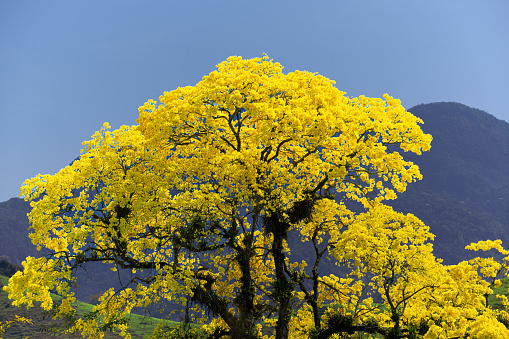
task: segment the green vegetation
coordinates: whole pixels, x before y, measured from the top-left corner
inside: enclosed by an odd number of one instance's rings
[[[501,299],[496,297],[496,295],[503,295],[509,298],[509,278],[503,278],[505,279],[501,279],[502,283],[502,285],[498,287],[493,289],[493,294],[488,297],[488,303],[494,308],[502,309],[505,307],[503,307]]]

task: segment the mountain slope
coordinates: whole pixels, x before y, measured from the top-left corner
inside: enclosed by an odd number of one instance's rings
[[[29,224],[27,216],[31,209],[29,204],[23,200],[18,198],[13,198],[5,202],[0,203],[0,231],[2,235],[0,238],[0,256],[5,256],[9,257],[9,261],[14,264],[20,265],[23,260],[28,256],[37,256],[38,254],[36,248],[32,243],[28,236],[29,232],[28,228]]]
[[[417,160],[426,176],[421,185],[437,192],[447,193],[462,200],[485,200],[498,199],[497,195],[508,194],[509,186],[509,123],[499,120],[485,112],[461,104],[445,102],[415,106],[409,110],[424,120],[423,129],[433,135],[432,149]]]
[[[499,120],[485,112],[457,103],[443,102],[415,106],[408,111],[424,120],[423,131],[433,134],[432,150],[413,160],[420,166],[423,180],[409,185],[407,191],[391,204],[398,210],[414,214],[431,227],[431,231],[437,236],[435,240],[435,254],[443,258],[445,263],[452,264],[470,257],[475,254],[463,249],[471,242],[488,239],[501,239],[509,248],[509,123]]]

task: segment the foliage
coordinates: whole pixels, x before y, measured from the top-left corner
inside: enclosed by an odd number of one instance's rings
[[[36,300],[59,316],[73,313],[74,294],[69,290],[78,270],[87,262],[105,262],[114,270],[130,270],[133,278],[119,290],[109,289],[102,294],[90,317],[81,317],[71,324],[70,332],[78,331],[92,338],[100,338],[104,328],[113,327],[129,338],[128,325],[123,322],[130,310],[166,300],[181,302],[185,309],[182,331],[194,332],[187,324],[196,323],[201,329],[191,334],[211,338],[319,338],[358,333],[389,338],[480,336],[509,334],[497,312],[485,305],[485,295],[491,293],[490,284],[482,279],[483,262],[444,266],[433,256],[429,228],[413,215],[399,213],[383,204],[405,190],[408,183],[421,179],[418,167],[400,153],[420,154],[430,148],[431,137],[420,130],[421,120],[405,110],[399,101],[385,94],[383,99],[362,97],[350,98],[335,88],[334,82],[317,74],[298,71],[283,74],[281,65],[265,57],[245,60],[232,56],[195,86],[164,93],[157,103],[151,99],[139,109],[138,125],[111,130],[107,123],[85,143],[80,158],[54,175],[40,175],[25,182],[21,194],[31,202],[32,242],[51,251],[48,257],[26,259],[23,270],[12,277],[6,289],[16,305],[32,306]],[[291,262],[289,236],[295,235],[314,249],[307,261]],[[324,276],[318,266],[329,259],[337,265],[337,271]],[[64,297],[58,306],[52,303],[50,290]],[[155,335],[171,335],[173,329],[160,327]],[[381,303],[373,302],[379,295]]]

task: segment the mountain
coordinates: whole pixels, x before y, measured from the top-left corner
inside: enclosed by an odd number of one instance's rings
[[[392,204],[395,209],[407,213],[413,213],[429,226],[436,237],[434,242],[435,254],[444,259],[444,263],[451,264],[476,255],[470,251],[463,250],[465,246],[472,242],[489,239],[501,239],[509,249],[509,123],[499,120],[483,111],[454,102],[442,102],[415,106],[408,110],[424,121],[423,130],[433,136],[432,149],[413,160],[421,169],[423,180],[409,185],[406,192],[402,194]]]
[[[424,120],[423,130],[433,135],[432,147],[430,151],[412,160],[420,166],[424,180],[409,185],[407,191],[391,203],[396,210],[407,213],[413,213],[427,224],[436,236],[434,244],[435,254],[444,259],[445,264],[452,264],[476,255],[463,249],[471,242],[488,239],[501,239],[509,249],[509,124],[494,117],[485,112],[457,103],[443,102],[418,105],[408,110]],[[4,236],[0,238],[0,256],[7,255],[13,263],[18,264],[28,255],[37,255],[37,251],[28,238],[28,220],[26,216],[30,209],[29,204],[20,199],[14,198],[0,204],[0,230]],[[78,298],[83,301],[87,301],[106,286],[110,287],[118,284],[118,276],[109,270],[105,272],[101,267],[91,266],[79,282]]]
[[[29,224],[27,216],[31,209],[30,204],[19,198],[13,198],[5,202],[0,203],[0,231],[2,235],[0,238],[0,256],[6,256],[11,263],[19,265],[28,256],[39,256],[36,248],[32,243],[28,236],[29,232]]]

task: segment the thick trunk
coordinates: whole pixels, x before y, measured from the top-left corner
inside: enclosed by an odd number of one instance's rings
[[[289,339],[289,324],[291,316],[291,311],[292,311],[290,303],[293,290],[293,283],[287,279],[284,267],[285,263],[284,261],[285,257],[283,250],[283,236],[274,234],[273,253],[275,266],[276,278],[274,289],[276,299],[279,303],[278,308],[278,319],[276,327],[276,332],[275,339]]]
[[[241,283],[241,286],[239,294],[236,299],[236,304],[240,313],[239,318],[239,322],[242,328],[240,329],[244,334],[243,338],[256,338],[254,327],[256,319],[255,314],[254,299],[255,293],[250,270],[250,256],[246,246],[249,244],[245,244],[247,249],[243,250],[239,249],[236,260],[239,265],[242,275],[240,279]]]
[[[255,312],[255,307],[254,303],[255,291],[252,280],[250,262],[253,252],[252,248],[253,244],[253,240],[252,233],[246,232],[243,241],[243,246],[234,243],[235,239],[229,239],[233,248],[237,251],[235,258],[241,272],[240,280],[241,284],[239,293],[233,301],[237,307],[239,314],[234,321],[227,322],[230,328],[230,339],[253,339],[258,338],[255,329],[255,323],[257,319]],[[237,229],[237,222],[233,218],[232,229]],[[223,318],[227,317],[232,315],[228,313]]]
[[[291,223],[295,224],[302,220],[310,218],[315,200],[311,193],[302,200],[295,202],[293,206],[288,210],[288,217],[286,218],[283,213],[274,211],[264,218],[264,224],[266,233],[273,233],[272,253],[274,261],[276,279],[274,283],[274,299],[278,305],[278,317],[275,339],[288,339],[289,335],[289,325],[292,313],[291,301],[294,288],[293,281],[287,278],[285,263],[285,256],[283,243],[287,236]]]
[[[236,248],[237,254],[235,259],[239,267],[242,274],[240,279],[241,284],[239,293],[234,300],[239,312],[238,316],[231,314],[228,310],[228,306],[231,301],[228,298],[217,295],[212,287],[215,282],[214,277],[199,274],[198,278],[207,281],[201,286],[197,286],[194,290],[191,300],[197,303],[204,305],[213,315],[221,317],[228,325],[230,329],[227,333],[231,339],[256,339],[255,323],[257,319],[255,315],[254,299],[255,293],[250,270],[250,252],[251,245],[244,241],[245,248],[239,246]]]

